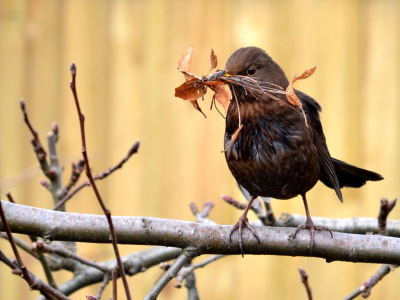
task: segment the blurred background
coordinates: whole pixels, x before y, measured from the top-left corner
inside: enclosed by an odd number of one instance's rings
[[[25,99],[30,118],[44,143],[54,121],[60,125],[58,152],[64,170],[64,183],[69,179],[71,162],[79,160],[81,149],[78,120],[69,86],[70,78],[69,65],[73,60],[78,67],[77,84],[82,108],[86,118],[87,142],[93,172],[98,173],[117,163],[137,139],[141,141],[140,149],[123,168],[97,185],[113,215],[144,216],[194,221],[188,203],[195,202],[200,208],[205,201],[213,201],[215,205],[210,218],[220,224],[234,224],[241,213],[221,201],[219,195],[223,193],[244,201],[237,189],[221,152],[223,145],[224,120],[215,109],[209,111],[211,93],[199,104],[207,115],[206,119],[188,103],[174,97],[174,88],[184,81],[183,75],[177,71],[177,63],[191,44],[195,47],[191,71],[200,76],[209,70],[209,49],[214,48],[221,69],[232,52],[243,46],[260,46],[281,65],[289,78],[317,65],[317,71],[311,78],[296,83],[295,87],[314,97],[323,106],[322,121],[329,148],[333,157],[382,174],[386,180],[367,184],[363,189],[343,189],[344,203],[338,201],[334,192],[320,183],[308,194],[311,215],[335,218],[377,217],[381,197],[392,199],[400,195],[399,174],[400,161],[399,150],[400,74],[400,1],[72,1],[40,1],[2,0],[0,4],[0,180],[2,200],[7,190],[12,193],[17,203],[44,208],[52,208],[52,197],[38,182],[43,178],[30,143],[31,136],[23,121],[19,105],[19,98]],[[246,255],[244,259],[239,256],[227,257],[197,271],[197,285],[202,299],[307,299],[297,268],[302,266],[308,274],[315,299],[340,299],[368,279],[380,266],[335,262],[328,264],[322,259]],[[0,288],[3,299],[35,299],[40,293],[29,291],[28,285],[20,278],[11,274],[9,268],[0,263]],[[87,188],[67,203],[67,211],[95,214],[102,213],[92,191]],[[150,289],[162,271],[155,268],[128,279],[135,299],[143,298]],[[373,289],[370,299],[397,299],[400,274],[398,270],[388,276]],[[113,257],[112,246],[79,244],[79,254],[93,260],[102,261]],[[273,200],[272,205],[277,216],[282,212],[305,214],[299,197],[288,201]],[[170,284],[161,294],[159,299],[186,299],[186,289],[177,290]],[[37,261],[24,254],[24,261],[28,268],[43,278],[43,272]],[[84,299],[85,294],[96,294],[99,284],[73,294],[72,299]],[[142,246],[122,246],[121,253],[126,254],[147,248]],[[10,245],[4,240],[0,240],[0,249],[12,257]],[[67,272],[56,275],[58,284],[72,277]],[[389,218],[400,219],[400,209],[395,208]],[[107,289],[103,297],[111,297],[111,290]]]

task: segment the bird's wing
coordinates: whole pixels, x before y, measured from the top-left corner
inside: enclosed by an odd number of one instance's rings
[[[341,202],[343,202],[342,194],[340,189],[340,185],[334,165],[328,149],[320,120],[319,113],[321,109],[320,105],[312,98],[306,94],[300,91],[295,90],[296,94],[303,104],[303,108],[306,113],[307,118],[309,125],[313,128],[314,136],[314,143],[317,148],[319,157],[318,158],[321,170],[320,180],[326,185],[331,188],[335,190],[336,194]]]

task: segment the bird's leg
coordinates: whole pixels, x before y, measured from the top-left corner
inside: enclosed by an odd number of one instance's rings
[[[253,196],[252,196],[246,207],[244,211],[237,222],[233,227],[230,234],[230,242],[232,242],[231,237],[234,231],[238,230],[239,246],[243,257],[244,255],[242,239],[242,233],[243,227],[245,227],[249,229],[258,241],[259,245],[260,244],[260,240],[256,232],[253,228],[248,221],[247,214],[252,205],[252,204],[257,197]]]
[[[311,218],[309,211],[305,193],[301,194],[306,213],[306,223],[303,225],[299,225],[294,235],[294,238],[296,238],[297,233],[301,230],[305,229],[309,229],[310,231],[311,236],[310,245],[310,255],[312,255],[314,245],[315,241],[315,230],[319,231],[323,230],[331,232],[330,233],[333,239],[333,235],[331,231],[328,227],[324,226],[315,226]]]

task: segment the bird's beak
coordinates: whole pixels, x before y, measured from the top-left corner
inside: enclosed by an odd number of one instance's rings
[[[226,71],[228,70],[221,70],[212,75],[207,79],[210,81],[221,81],[225,83],[227,83],[226,78],[233,76]]]

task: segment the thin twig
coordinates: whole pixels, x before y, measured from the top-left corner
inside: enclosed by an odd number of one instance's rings
[[[19,270],[17,266],[13,263],[11,259],[6,256],[4,252],[0,250],[0,261],[2,261],[7,265],[13,270]]]
[[[137,153],[140,143],[140,141],[136,141],[129,150],[127,154],[119,163],[105,171],[101,173],[97,174],[92,178],[95,180],[101,180],[105,178],[118,169],[121,168],[124,164],[133,154]],[[89,180],[87,180],[81,184],[74,189],[73,191],[68,194],[58,203],[51,209],[56,210],[67,201],[70,199],[83,188],[91,185]]]
[[[152,300],[157,299],[158,296],[163,289],[172,278],[176,276],[181,268],[189,262],[196,256],[198,255],[196,251],[189,249],[184,249],[183,251],[168,270],[166,271],[160,279],[154,286],[150,292],[142,299],[147,300]]]
[[[345,300],[349,300],[354,299],[361,294],[363,298],[367,298],[370,294],[373,287],[385,276],[392,270],[398,266],[384,264],[376,271],[374,275],[373,275],[365,282],[359,287],[344,298],[342,299]]]
[[[83,159],[80,159],[77,164],[73,163],[71,165],[71,174],[70,179],[68,183],[64,188],[64,193],[62,196],[63,199],[65,196],[70,190],[77,182],[79,179],[81,174],[84,169],[85,163]]]
[[[13,250],[14,254],[17,259],[18,263],[18,267],[21,271],[21,277],[28,283],[30,288],[35,290],[39,290],[45,295],[49,297],[53,296],[59,299],[63,299],[65,300],[70,299],[52,287],[46,284],[34,275],[28,271],[26,267],[23,263],[22,259],[18,251],[17,247],[15,243],[4,213],[1,201],[0,202],[0,218],[2,222],[4,228],[6,232],[11,246]]]
[[[198,300],[200,299],[198,290],[196,286],[196,279],[195,274],[196,273],[192,272],[186,277],[185,286],[186,287],[188,292],[188,296],[187,299],[190,300]]]
[[[89,180],[98,201],[105,215],[106,215],[109,226],[111,240],[116,258],[119,270],[123,283],[127,299],[131,300],[131,297],[128,284],[119,251],[114,227],[111,215],[111,211],[106,207],[98,190],[91,172],[87,150],[86,144],[85,129],[84,124],[85,118],[81,111],[80,105],[77,93],[76,86],[76,75],[77,71],[75,63],[72,63],[70,68],[71,72],[72,78],[70,85],[74,98],[78,114],[81,134],[82,148],[82,154],[85,162],[86,170],[86,174]]]
[[[52,272],[45,256],[42,252],[38,252],[38,257],[42,265],[45,275],[47,279],[48,284],[54,288],[57,289],[57,285],[52,273]],[[29,236],[34,246],[38,241],[36,236]],[[42,240],[41,243],[43,243]]]
[[[50,179],[51,175],[51,174],[48,173],[49,169],[49,165],[46,159],[47,154],[42,145],[37,132],[33,127],[28,117],[24,100],[22,98],[20,101],[20,107],[23,113],[24,117],[24,121],[27,125],[33,137],[32,143],[34,147],[34,150],[36,154],[40,164],[41,168],[46,176]]]
[[[97,293],[96,294],[96,299],[100,299],[103,292],[105,288],[109,282],[110,280],[110,275],[112,274],[108,273],[105,273],[104,276],[102,283]]]
[[[214,203],[210,201],[208,201],[203,204],[203,209],[200,213],[195,203],[193,202],[190,204],[190,208],[193,214],[196,216],[197,222],[201,223],[214,224],[216,224],[214,222],[208,219],[208,216],[211,210],[214,206]]]
[[[13,235],[14,243],[20,248],[37,259],[39,259],[39,257],[36,252],[35,254],[32,250],[32,246],[20,238],[16,236]],[[8,240],[8,237],[6,233],[4,232],[0,232],[0,237]]]
[[[111,275],[112,273],[112,288],[113,300],[117,300],[117,295],[118,297],[117,290],[117,274],[115,270],[112,270]]]
[[[0,202],[0,216],[2,223],[7,235],[9,241],[15,256],[17,259],[19,266],[23,274],[23,277],[28,283],[31,287],[32,282],[27,269],[23,263],[22,259],[19,254],[17,247],[14,241],[13,236],[10,229],[4,213],[1,201]]]
[[[359,287],[351,293],[344,298],[344,300],[348,300],[356,298],[361,293],[363,298],[367,298],[370,295],[372,287],[392,270],[398,267],[394,265],[383,264],[375,273],[375,274],[370,277],[370,279],[365,282]],[[388,234],[386,227],[387,221],[387,217],[394,207],[397,199],[395,199],[389,202],[388,199],[383,197],[380,201],[380,210],[378,216],[378,226],[379,230],[378,235],[382,235],[387,236]]]
[[[77,261],[86,265],[91,266],[100,270],[101,271],[106,273],[109,272],[109,269],[95,262],[86,259],[80,256],[57,245],[53,246],[46,245],[43,241],[39,240],[33,244],[33,249],[37,251],[38,252],[49,253],[53,253],[61,256],[67,258],[73,259]]]
[[[44,187],[51,192],[52,190],[50,183],[44,180],[40,180],[39,183]]]
[[[51,188],[51,192],[53,199],[54,206],[61,200],[63,195],[62,178],[62,174],[63,168],[59,164],[59,159],[57,154],[56,143],[58,139],[58,126],[53,123],[52,130],[47,136],[48,148],[49,152],[50,168],[49,173],[53,174],[50,179]],[[65,206],[61,206],[61,211],[65,211]]]
[[[277,222],[273,212],[273,210],[271,205],[272,204],[264,201],[266,209],[266,217],[267,223],[266,225],[270,226],[274,226]]]
[[[15,204],[15,202],[10,192],[6,192],[6,196],[9,201],[10,202]]]
[[[54,140],[54,143],[57,143],[59,138],[59,128],[57,123],[55,122],[53,122],[52,127],[52,136]]]
[[[195,270],[199,268],[202,268],[207,265],[217,260],[226,256],[227,255],[214,255],[210,257],[199,263],[191,265],[187,267],[182,268],[178,273],[175,281],[174,286],[179,288],[181,287],[184,280]]]
[[[311,288],[308,283],[308,276],[304,269],[300,268],[298,268],[301,278],[301,280],[303,284],[305,287],[307,293],[308,299],[308,300],[312,300],[313,299],[312,296]]]
[[[221,195],[222,200],[223,200],[229,204],[240,210],[244,210],[245,209],[247,204],[246,203],[242,203],[237,200],[233,199],[231,196],[227,195]]]
[[[380,205],[380,211],[378,217],[379,234],[382,235],[387,235],[386,226],[387,218],[389,213],[391,212],[395,205],[397,199],[395,199],[389,202],[387,198],[381,198]]]

